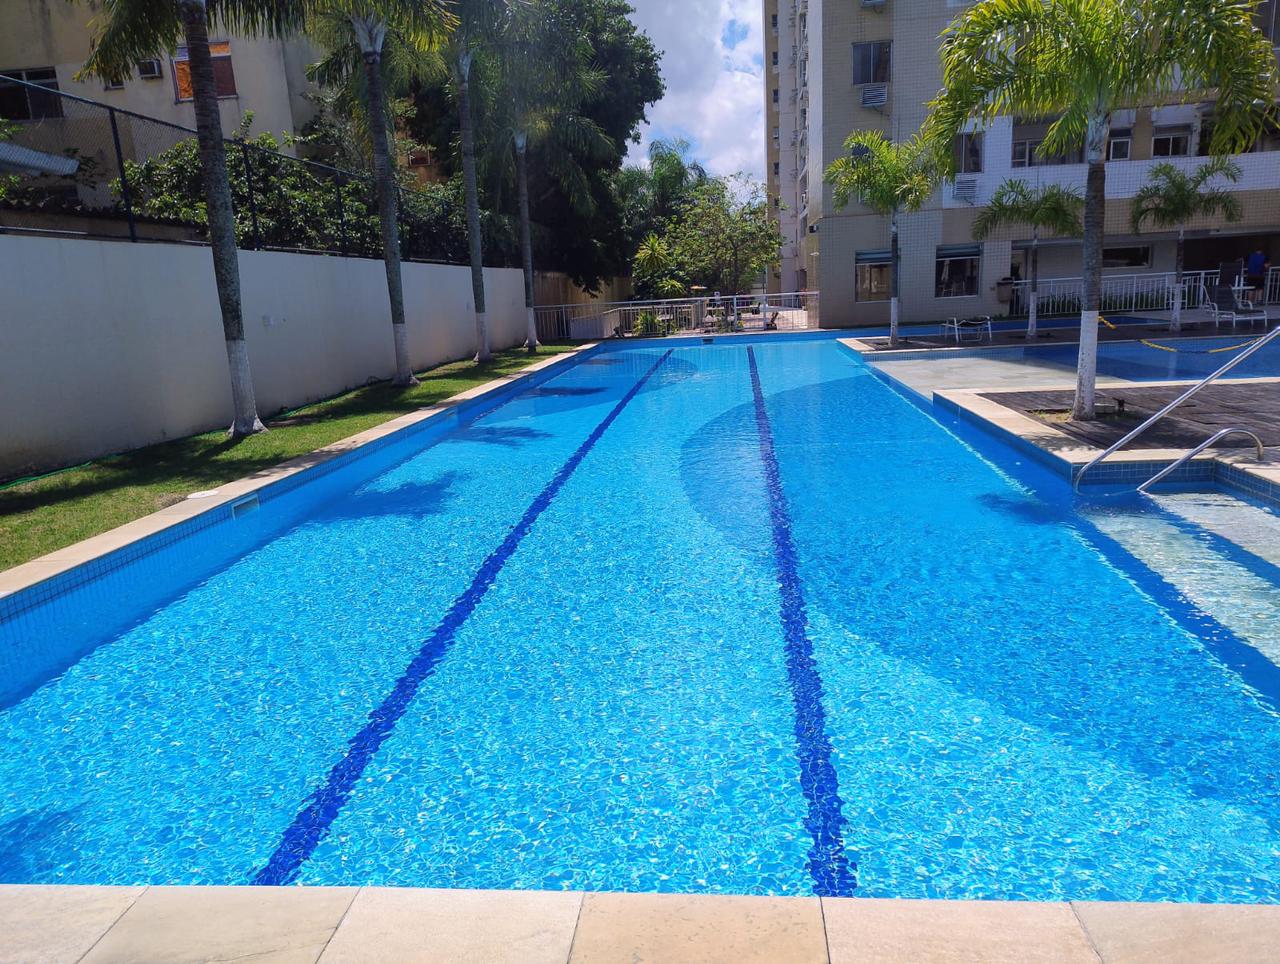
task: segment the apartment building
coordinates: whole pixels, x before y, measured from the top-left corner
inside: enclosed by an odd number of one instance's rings
[[[842,152],[850,130],[877,129],[898,141],[918,130],[942,81],[937,38],[968,0],[764,0],[766,133],[768,187],[785,241],[780,268],[770,277],[771,290],[821,289],[823,326],[875,325],[888,322],[889,244],[887,220],[856,204],[837,211],[822,173]],[[1044,158],[1036,150],[1048,124],[1004,116],[985,129],[961,136],[955,146],[959,173],[934,195],[922,211],[900,218],[903,321],[927,322],[953,316],[1009,313],[1009,286],[1001,280],[1023,277],[1028,238],[1011,228],[977,243],[971,230],[974,217],[1006,178],[1084,187],[1086,169],[1079,156]],[[1161,160],[1194,168],[1207,143],[1213,105],[1187,104],[1123,112],[1114,119],[1108,162],[1105,270],[1108,275],[1172,271],[1175,234],[1153,230],[1135,236],[1129,225],[1129,201]],[[1280,135],[1272,134],[1237,159],[1243,174],[1233,188],[1243,202],[1244,218],[1231,224],[1219,218],[1188,225],[1187,269],[1216,267],[1260,247],[1280,264]],[[1040,265],[1041,278],[1080,275],[1079,239],[1042,241]],[[1273,37],[1279,0],[1265,0],[1258,10],[1259,25]]]
[[[128,75],[108,84],[97,78],[76,79],[91,51],[93,18],[99,13],[94,4],[64,0],[4,0],[0,5],[0,74],[188,127],[195,125],[186,48],[156,52],[155,57],[139,62]],[[317,58],[306,39],[278,40],[216,33],[210,36],[224,132],[230,136],[251,113],[253,131],[297,132],[315,112],[304,95],[310,88],[305,76],[306,65]],[[0,117],[20,122],[54,120],[65,116],[65,100],[0,80]]]

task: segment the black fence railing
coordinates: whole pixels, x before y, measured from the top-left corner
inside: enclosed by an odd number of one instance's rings
[[[27,95],[24,101],[9,95],[0,100],[0,106],[18,107],[20,116],[0,120],[0,231],[151,241],[207,243],[208,233],[195,130],[1,74],[0,87]],[[381,258],[376,195],[372,176],[285,153],[272,134],[225,139],[227,162],[239,247]],[[443,184],[413,190],[400,186],[400,236],[404,260],[466,264],[468,255],[461,193]],[[485,264],[507,266],[519,264],[514,230],[506,218],[485,214]]]

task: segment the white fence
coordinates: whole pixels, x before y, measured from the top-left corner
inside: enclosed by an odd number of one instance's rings
[[[535,309],[540,340],[546,341],[655,336],[685,333],[706,333],[772,330],[804,330],[818,326],[818,292],[809,291],[778,294],[743,295],[724,297],[709,296],[693,298],[572,305],[541,306]]]
[[[1103,276],[1101,291],[1101,307],[1104,312],[1127,313],[1172,310],[1175,272],[1154,272]],[[1083,298],[1083,281],[1080,277],[1040,279],[1038,283],[1038,314],[1042,316],[1079,313]],[[1182,281],[1184,306],[1199,305],[1201,286],[1210,289],[1218,283],[1219,270],[1183,271]],[[1025,314],[1029,303],[1030,281],[1022,280],[1012,284],[1010,312],[1015,315]],[[1261,298],[1268,304],[1280,304],[1280,268],[1272,267],[1267,274]]]

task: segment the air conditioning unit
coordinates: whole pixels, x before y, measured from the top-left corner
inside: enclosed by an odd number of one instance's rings
[[[973,175],[962,175],[955,178],[952,194],[954,200],[970,204],[976,203],[978,187],[978,177]]]
[[[872,83],[862,85],[861,92],[861,106],[871,108],[877,108],[883,106],[887,103],[888,83]]]

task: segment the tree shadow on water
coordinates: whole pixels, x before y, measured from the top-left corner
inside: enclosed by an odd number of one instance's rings
[[[69,855],[79,852],[77,815],[80,807],[70,809],[52,809],[22,814],[0,824],[0,883],[11,884],[48,882],[67,863]]]
[[[366,486],[337,501],[321,517],[327,521],[342,519],[365,519],[382,516],[426,517],[442,513],[453,498],[452,487],[465,477],[465,473],[448,470],[428,482],[407,481],[388,489]]]
[[[458,441],[477,442],[496,445],[509,448],[515,448],[528,443],[552,437],[550,433],[534,428],[519,426],[486,426],[472,425],[456,431],[447,437],[446,441]]]
[[[1062,507],[1025,497],[1017,497],[996,493],[984,493],[977,496],[977,501],[985,507],[1024,522],[1041,525],[1060,525],[1072,521],[1072,515]]]

